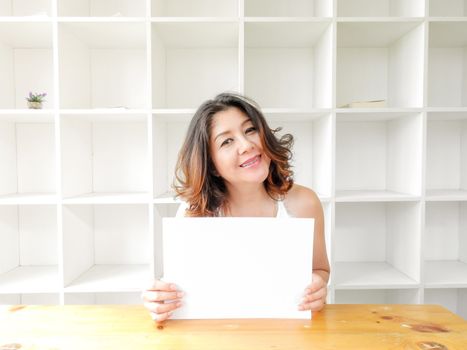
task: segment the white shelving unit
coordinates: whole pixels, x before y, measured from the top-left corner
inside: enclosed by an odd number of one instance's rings
[[[151,278],[161,275],[161,218],[175,215],[180,201],[173,198],[171,186],[177,154],[191,118],[199,104],[223,91],[238,91],[257,100],[272,128],[283,127],[279,134],[292,133],[295,138],[293,163],[296,181],[315,190],[323,202],[326,242],[332,269],[329,298],[330,303],[440,303],[467,319],[467,2],[463,0],[193,0],[94,0],[83,2],[74,0],[0,1],[0,230],[0,303],[69,304],[141,303],[140,292]],[[43,110],[28,110],[25,98],[29,92],[48,92]],[[385,108],[342,108],[349,103],[385,99]]]

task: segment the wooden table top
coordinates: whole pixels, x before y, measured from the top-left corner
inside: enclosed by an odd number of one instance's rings
[[[313,315],[313,320],[169,320],[158,326],[142,306],[136,305],[34,306],[0,306],[0,350],[27,349],[78,349],[82,350],[109,349],[141,350],[146,349],[252,349],[256,350],[301,349],[389,349],[440,350],[467,349],[467,321],[439,306],[431,305],[326,305],[322,311]]]

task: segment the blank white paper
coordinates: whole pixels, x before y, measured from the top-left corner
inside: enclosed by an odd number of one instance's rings
[[[312,316],[310,311],[299,311],[298,306],[304,294],[305,288],[311,283],[313,252],[314,219],[296,218],[227,218],[163,218],[163,281],[174,283],[186,294],[182,300],[183,306],[172,313],[172,319],[224,319],[247,318],[277,318],[308,319]]]

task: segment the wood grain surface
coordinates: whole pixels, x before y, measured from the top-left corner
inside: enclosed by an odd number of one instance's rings
[[[160,325],[154,322],[142,306],[134,305],[35,306],[0,306],[0,350],[27,349],[78,349],[82,350],[103,349],[204,349],[269,349],[405,349],[426,350],[467,349],[467,321],[443,308],[433,305],[328,305],[311,320],[259,320],[169,320]]]

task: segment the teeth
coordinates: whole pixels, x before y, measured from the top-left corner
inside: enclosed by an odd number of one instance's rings
[[[245,164],[242,164],[241,167],[246,167],[256,162],[258,158],[259,157],[255,157],[253,160]]]

